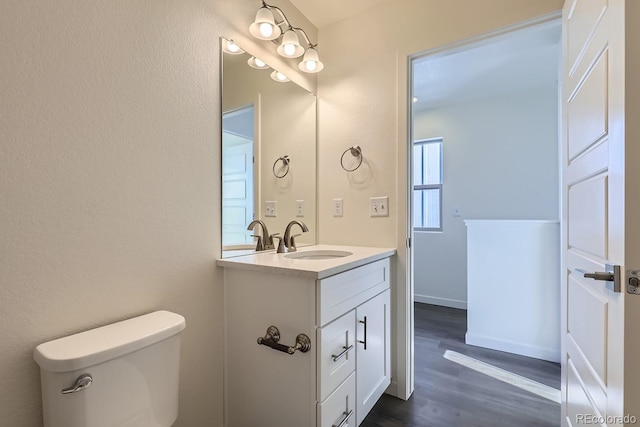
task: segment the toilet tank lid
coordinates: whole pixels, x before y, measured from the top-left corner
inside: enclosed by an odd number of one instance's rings
[[[163,340],[181,332],[185,327],[185,319],[181,315],[166,311],[158,311],[93,329],[44,343],[37,346],[34,352],[34,359],[44,371],[61,372],[73,371],[95,365],[127,354]]]

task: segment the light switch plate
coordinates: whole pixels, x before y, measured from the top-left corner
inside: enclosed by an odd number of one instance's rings
[[[304,200],[296,200],[296,217],[304,217]]]
[[[381,197],[374,197],[370,198],[370,217],[385,217],[389,216],[388,196]]]
[[[277,202],[275,201],[265,201],[265,217],[276,217],[277,215]]]
[[[455,205],[457,206],[452,206],[452,216],[455,217],[461,217],[462,215],[460,206],[459,206]]]

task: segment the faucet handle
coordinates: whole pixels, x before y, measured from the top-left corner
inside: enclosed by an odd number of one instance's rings
[[[251,235],[251,237],[255,237],[257,238],[256,249],[254,250],[259,251],[263,251],[265,248],[263,244],[262,237],[259,235]]]
[[[275,249],[275,246],[273,242],[273,238],[279,236],[279,233],[275,233],[267,236],[265,234],[264,243],[264,250],[271,249]]]
[[[277,233],[275,234],[273,234],[272,237],[279,239],[277,250],[277,253],[283,253],[287,252],[287,249],[284,240],[284,238]]]

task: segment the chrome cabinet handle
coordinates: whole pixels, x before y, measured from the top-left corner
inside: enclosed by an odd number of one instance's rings
[[[91,385],[93,381],[92,377],[88,374],[84,374],[77,378],[75,384],[70,387],[62,390],[61,393],[64,394],[70,394],[78,392],[83,390],[87,388]]]
[[[364,350],[368,349],[367,348],[367,318],[368,317],[364,316],[364,320],[358,322],[364,324],[364,340],[358,340],[359,343],[364,344]]]
[[[353,348],[353,345],[349,345],[351,346],[343,346],[343,351],[336,355],[332,354],[331,357],[333,358],[333,362],[335,362],[342,358],[349,351]]]
[[[334,424],[333,423],[332,427],[344,427],[349,419],[352,415],[353,414],[353,410],[349,410],[351,411],[346,412],[348,411],[343,412],[344,417],[338,425]]]

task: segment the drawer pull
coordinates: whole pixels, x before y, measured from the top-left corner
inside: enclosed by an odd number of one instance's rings
[[[333,362],[335,362],[342,358],[343,356],[347,354],[347,352],[353,348],[353,345],[349,345],[351,346],[343,346],[343,351],[336,355],[332,354],[331,357],[333,358]]]
[[[368,349],[367,348],[367,318],[368,317],[364,316],[364,320],[358,322],[364,324],[364,340],[358,340],[359,343],[364,344],[364,350]]]
[[[344,417],[339,424],[333,424],[332,427],[344,427],[349,419],[352,415],[353,414],[353,410],[349,410],[351,411],[346,411],[343,413]]]
[[[257,343],[260,345],[265,345],[273,349],[290,354],[290,355],[294,354],[296,350],[303,353],[308,352],[311,348],[311,340],[306,334],[297,334],[295,346],[288,346],[279,343],[280,337],[280,333],[277,327],[271,326],[267,329],[266,336],[257,338]]]

